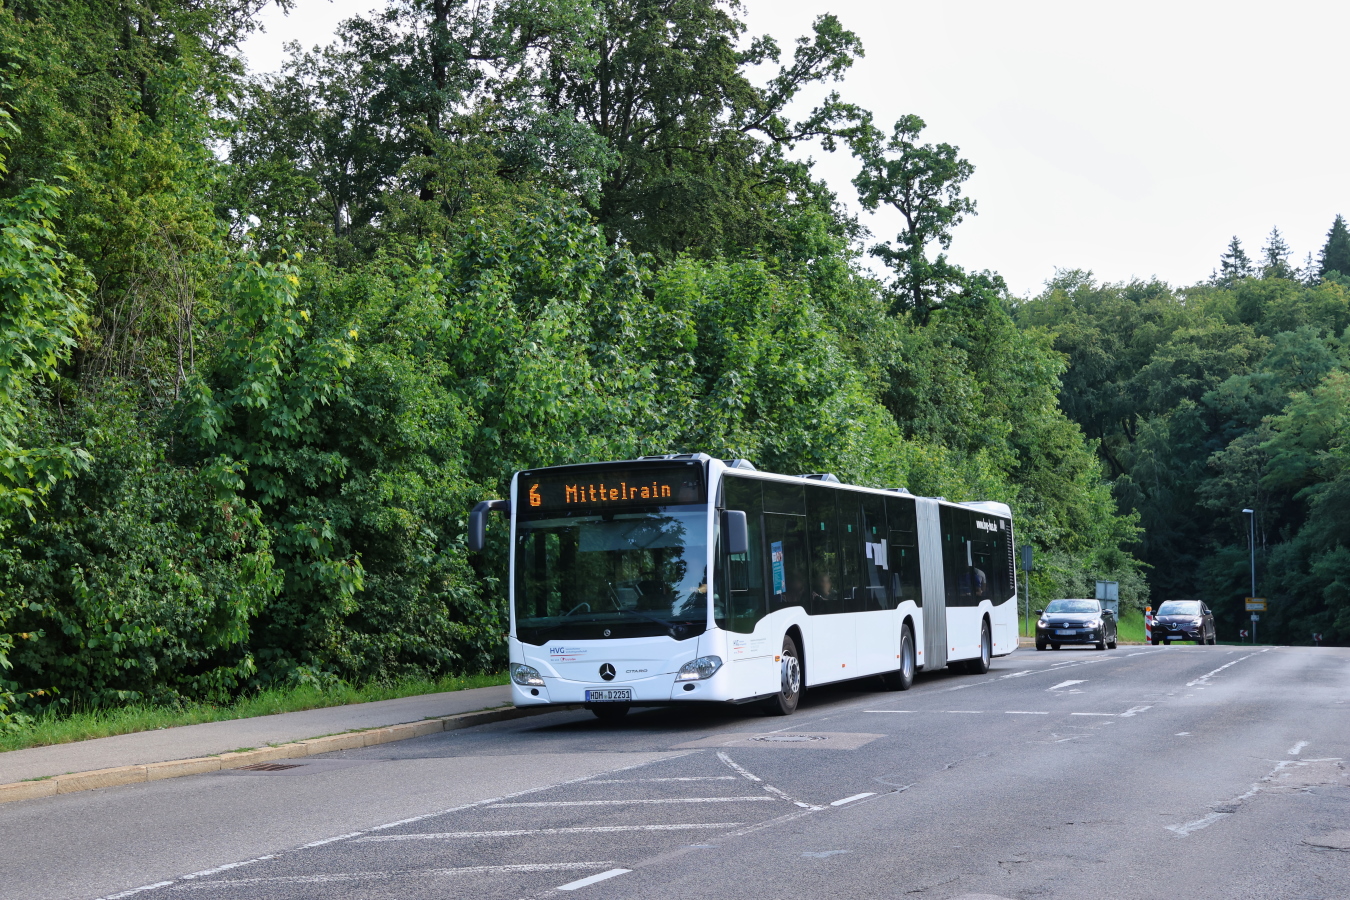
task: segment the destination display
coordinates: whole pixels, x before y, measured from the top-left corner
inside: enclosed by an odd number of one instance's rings
[[[702,466],[689,465],[676,467],[638,467],[600,471],[589,469],[572,472],[521,473],[518,489],[523,502],[519,505],[524,511],[593,510],[659,506],[707,502]]]

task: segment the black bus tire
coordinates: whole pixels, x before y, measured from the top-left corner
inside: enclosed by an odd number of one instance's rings
[[[780,659],[780,692],[764,702],[763,709],[766,714],[778,716],[792,715],[799,702],[803,686],[802,672],[798,648],[791,635],[785,635]]]

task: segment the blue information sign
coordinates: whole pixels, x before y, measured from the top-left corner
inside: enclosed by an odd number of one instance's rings
[[[771,542],[771,548],[773,591],[775,595],[786,594],[786,589],[783,556],[783,547],[782,542]]]

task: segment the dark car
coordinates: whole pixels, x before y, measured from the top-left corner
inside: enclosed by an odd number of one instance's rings
[[[1117,640],[1117,624],[1114,613],[1108,608],[1103,608],[1099,601],[1091,599],[1059,599],[1051,602],[1045,609],[1038,611],[1039,618],[1036,631],[1036,650],[1054,649],[1058,650],[1062,644],[1094,644],[1098,650],[1115,649]]]
[[[1157,611],[1151,633],[1151,643],[1156,645],[1162,642],[1169,644],[1173,641],[1192,641],[1203,644],[1216,644],[1216,635],[1213,615],[1205,603],[1199,600],[1170,600],[1163,603]]]

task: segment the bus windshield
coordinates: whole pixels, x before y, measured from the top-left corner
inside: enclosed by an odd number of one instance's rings
[[[682,640],[705,631],[708,612],[707,539],[707,505],[695,504],[600,512],[590,515],[525,518],[517,524],[514,603],[517,639],[536,645],[552,640],[598,639],[665,635]]]

